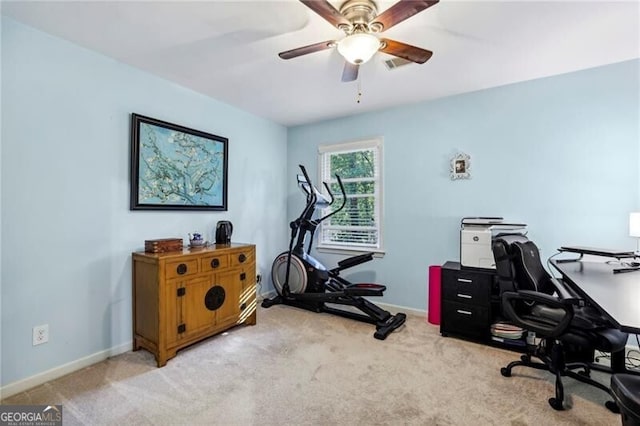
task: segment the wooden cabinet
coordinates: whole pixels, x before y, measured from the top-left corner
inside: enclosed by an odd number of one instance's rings
[[[256,278],[255,245],[228,244],[195,249],[185,249],[181,251],[155,254],[142,252],[133,252],[133,351],[143,348],[153,353],[160,368],[180,349],[242,323],[252,325],[256,323]]]
[[[495,270],[473,270],[461,268],[459,262],[447,262],[442,266],[441,287],[441,325],[440,330],[442,335],[452,334],[473,339],[486,341],[490,340],[491,310],[491,300],[492,288],[495,278]]]

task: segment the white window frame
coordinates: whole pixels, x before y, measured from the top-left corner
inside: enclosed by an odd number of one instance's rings
[[[361,150],[377,150],[375,169],[379,172],[375,178],[374,194],[375,200],[375,214],[378,219],[377,224],[378,238],[378,242],[377,246],[369,246],[353,245],[345,243],[339,244],[323,240],[322,223],[318,233],[317,250],[321,252],[326,252],[344,254],[348,254],[371,252],[380,257],[384,255],[383,234],[384,214],[383,189],[384,185],[383,160],[383,137],[377,137],[373,138],[346,142],[336,144],[318,146],[318,182],[329,182],[335,177],[324,175],[324,163],[326,155],[336,154]]]

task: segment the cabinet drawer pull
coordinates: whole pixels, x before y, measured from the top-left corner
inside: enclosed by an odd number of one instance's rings
[[[186,273],[187,271],[187,265],[183,263],[182,263],[178,265],[176,270],[177,274],[182,275]]]
[[[456,312],[461,314],[468,315],[472,315],[472,312],[464,310],[457,310]]]
[[[213,269],[218,268],[220,266],[220,262],[219,259],[215,258],[213,259],[212,259],[210,264]]]
[[[458,281],[461,282],[467,283],[471,283],[474,282],[470,279],[461,278],[457,278]]]
[[[457,297],[468,299],[472,299],[472,296],[467,294],[465,294],[457,293]]]
[[[205,295],[204,302],[205,307],[210,311],[214,311],[218,309],[223,305],[225,301],[226,293],[223,287],[218,285],[215,285],[209,289]]]
[[[245,262],[247,258],[245,254],[240,254],[238,258],[239,262],[241,263]]]

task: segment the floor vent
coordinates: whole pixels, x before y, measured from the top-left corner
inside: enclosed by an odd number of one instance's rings
[[[402,66],[404,66],[412,63],[411,61],[398,57],[392,59],[386,60],[384,62],[388,70],[392,70]]]

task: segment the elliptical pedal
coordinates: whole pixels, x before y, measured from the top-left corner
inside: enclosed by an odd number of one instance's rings
[[[344,290],[345,294],[355,296],[383,296],[384,291],[386,290],[386,286],[378,284],[364,283],[346,285]]]
[[[381,340],[385,340],[388,335],[396,329],[405,323],[406,319],[406,314],[402,313],[398,313],[398,314],[391,316],[384,322],[380,323],[376,326],[377,330],[374,334],[374,338]]]

